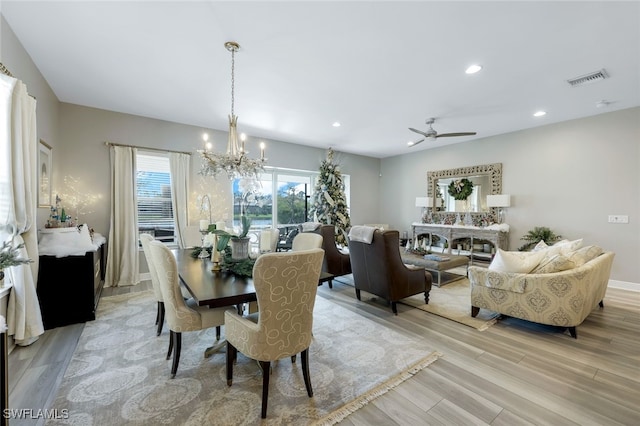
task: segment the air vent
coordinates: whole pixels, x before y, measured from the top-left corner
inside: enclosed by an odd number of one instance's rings
[[[566,81],[573,87],[579,86],[583,85],[597,82],[609,77],[605,69],[601,70],[568,80]]]

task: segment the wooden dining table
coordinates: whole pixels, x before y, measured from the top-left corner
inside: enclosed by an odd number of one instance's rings
[[[192,249],[173,249],[172,253],[176,259],[180,282],[189,292],[199,306],[208,306],[212,308],[229,307],[235,307],[239,314],[243,313],[243,304],[257,301],[256,294],[252,278],[235,275],[231,272],[219,271],[213,271],[213,264],[209,258],[195,258],[191,256]],[[220,349],[224,344],[224,340],[205,350],[205,358],[209,356]],[[323,271],[320,276],[318,285],[331,280],[334,276]]]
[[[239,276],[230,272],[220,271],[213,272],[213,263],[208,259],[192,258],[190,249],[171,250],[176,259],[180,281],[190,293],[199,306],[208,306],[214,308],[235,306],[257,300],[252,278]]]

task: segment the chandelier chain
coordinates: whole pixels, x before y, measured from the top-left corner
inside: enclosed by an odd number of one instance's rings
[[[235,77],[235,49],[231,49],[231,54],[232,58],[231,63],[231,115],[234,116],[234,99]]]

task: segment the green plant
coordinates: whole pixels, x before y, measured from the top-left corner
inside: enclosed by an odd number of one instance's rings
[[[232,234],[224,230],[220,230],[216,229],[211,231],[218,236],[218,240],[217,247],[218,251],[222,251],[226,246],[231,238],[237,239],[241,239],[246,237],[250,228],[251,224],[251,219],[244,215],[241,218],[242,231],[238,235]]]
[[[23,258],[20,257],[20,249],[24,247],[24,244],[20,244],[14,248],[11,242],[5,241],[0,249],[0,270],[13,266],[17,266],[21,264],[25,264],[33,262],[29,259]]]
[[[557,235],[547,227],[535,227],[526,233],[520,240],[528,241],[517,249],[520,251],[527,251],[541,241],[545,241],[545,243],[553,243],[561,239],[561,235]]]

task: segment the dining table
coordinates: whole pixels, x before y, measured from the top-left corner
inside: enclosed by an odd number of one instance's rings
[[[242,314],[244,304],[257,301],[256,294],[252,278],[238,275],[227,271],[213,271],[213,262],[208,258],[193,258],[191,249],[173,249],[172,253],[176,259],[180,282],[188,291],[199,306],[208,306],[212,308],[235,307],[239,314]],[[205,350],[205,359],[219,350],[226,344],[224,339]]]
[[[257,301],[256,293],[252,278],[235,274],[229,271],[213,271],[213,262],[208,258],[192,257],[192,249],[173,249],[172,253],[176,259],[179,278],[181,283],[188,291],[199,306],[208,306],[212,308],[229,307],[235,307],[238,313],[242,315],[245,304]],[[224,345],[224,340],[205,350],[205,358],[210,356]],[[330,282],[334,275],[322,271],[317,284],[321,286],[323,282]]]

